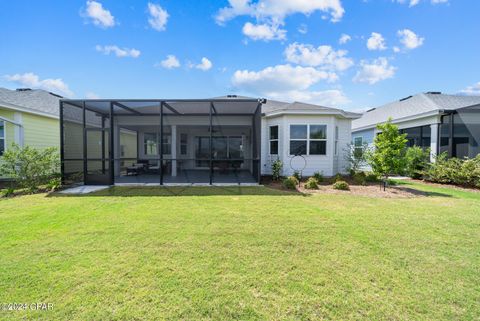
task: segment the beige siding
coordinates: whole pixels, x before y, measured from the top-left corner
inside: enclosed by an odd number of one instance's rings
[[[41,149],[53,146],[59,148],[60,143],[59,132],[59,120],[26,113],[22,113],[22,121],[24,128],[24,146],[30,146]]]

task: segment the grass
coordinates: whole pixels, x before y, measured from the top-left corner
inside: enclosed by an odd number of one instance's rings
[[[352,196],[348,194],[307,196],[259,187],[231,188],[116,188],[85,196],[60,196],[32,195],[0,200],[0,303],[46,302],[55,304],[52,311],[0,311],[0,319],[97,320],[305,320],[319,319],[367,320],[478,320],[480,307],[480,194],[408,182],[409,187],[431,192],[431,196],[411,199],[387,199]]]

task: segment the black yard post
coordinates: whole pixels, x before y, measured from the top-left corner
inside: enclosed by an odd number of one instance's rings
[[[159,152],[159,161],[160,181],[160,185],[163,185],[163,137],[163,113],[164,103],[165,102],[161,101],[160,106],[160,135],[158,144],[160,145],[158,146]]]
[[[110,132],[109,139],[110,137],[109,145],[110,171],[110,185],[114,185],[114,173],[115,159],[115,155],[114,150],[115,152],[114,143],[114,137],[115,133],[114,126],[114,106],[113,102],[110,102]]]
[[[63,103],[61,100],[59,103],[59,107],[60,127],[60,155],[61,161],[60,165],[61,175],[61,185],[65,184],[64,169],[65,171],[64,162],[64,132],[63,107]]]
[[[84,184],[87,184],[87,139],[86,122],[86,118],[85,101],[83,101],[82,104],[82,117],[83,137],[83,168]]]
[[[210,132],[209,139],[209,184],[212,185],[213,181],[213,162],[212,158],[213,148],[213,141],[212,143],[213,137],[212,114],[213,106],[213,102],[210,102],[209,115],[209,134]]]

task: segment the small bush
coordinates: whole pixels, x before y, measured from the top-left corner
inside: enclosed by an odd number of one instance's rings
[[[305,186],[305,188],[308,189],[318,189],[318,182],[316,178],[315,177],[311,177],[306,181]]]
[[[278,181],[280,179],[282,170],[283,164],[281,160],[277,159],[272,164],[272,178],[274,181]]]
[[[57,178],[52,178],[47,184],[47,189],[50,191],[54,191],[61,187],[61,178],[59,177],[55,177]]]
[[[354,183],[360,185],[366,185],[367,181],[366,180],[366,174],[363,172],[357,172],[359,173],[355,173],[352,178],[353,178]]]
[[[350,190],[349,184],[347,182],[343,181],[339,180],[341,181],[337,181],[333,184],[333,188],[337,190],[346,190],[344,191]]]
[[[301,180],[301,175],[299,171],[294,171],[293,176],[294,177],[299,181]]]
[[[333,180],[334,182],[343,181],[344,179],[340,173],[338,173],[334,176]]]
[[[422,147],[415,146],[408,148],[405,154],[406,170],[405,172],[407,176],[417,179],[422,178],[425,170],[429,162],[430,158],[430,150],[421,148]]]
[[[294,176],[289,176],[283,180],[283,186],[288,189],[296,189],[296,187],[299,183],[299,180]]]
[[[366,182],[377,183],[375,182],[380,182],[380,177],[376,174],[372,172],[370,172],[366,174],[365,179]]]
[[[314,172],[313,176],[317,181],[317,183],[323,182],[324,180],[323,174],[320,172]]]
[[[15,191],[16,190],[12,187],[7,188],[3,189],[2,189],[0,194],[1,194],[2,197],[8,197],[13,195]]]
[[[448,158],[447,153],[442,154],[437,156],[436,161],[428,165],[425,174],[425,179],[429,181],[445,184],[453,184],[474,187],[480,187],[480,155],[478,155],[474,158],[468,159]]]

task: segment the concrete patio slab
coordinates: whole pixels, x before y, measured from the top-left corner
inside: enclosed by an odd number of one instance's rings
[[[94,186],[90,185],[85,185],[83,186],[79,186],[66,189],[59,192],[59,193],[64,194],[86,194],[98,191],[109,188],[111,186],[105,185]]]

